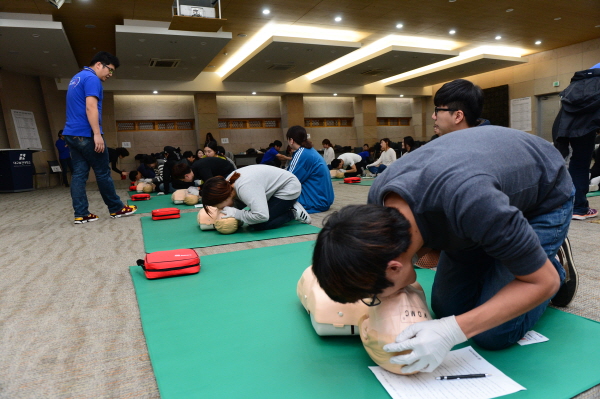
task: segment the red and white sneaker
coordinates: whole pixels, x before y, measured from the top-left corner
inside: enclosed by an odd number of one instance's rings
[[[585,214],[573,214],[572,219],[577,220],[584,220],[590,218],[592,218],[598,216],[598,211],[595,209],[589,208],[587,213]]]
[[[98,220],[99,218],[98,216],[91,213],[86,216],[82,217],[75,217],[74,220],[74,224],[83,224],[88,222],[92,222]]]
[[[136,212],[137,210],[137,206],[133,205],[125,205],[121,210],[114,213],[111,213],[110,216],[112,218],[117,218],[130,215]]]

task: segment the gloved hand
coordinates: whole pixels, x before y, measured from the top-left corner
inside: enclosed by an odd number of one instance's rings
[[[146,179],[141,179],[143,182],[148,183],[152,183],[152,178],[144,178]]]
[[[165,195],[165,193],[163,192],[158,192],[157,195]]]
[[[202,180],[194,180],[194,184],[197,188],[198,187],[202,185]]]
[[[197,187],[188,187],[187,191],[189,192],[187,193],[194,195],[199,196],[199,191]]]
[[[229,218],[234,218],[237,211],[237,209],[233,207],[230,207],[226,206],[221,210],[222,218],[221,216],[222,219]]]
[[[467,338],[464,334],[456,321],[455,316],[450,316],[441,319],[425,321],[416,323],[408,327],[396,337],[396,343],[388,344],[382,348],[388,352],[399,352],[412,349],[412,352],[406,355],[395,356],[390,359],[390,363],[405,365],[402,369],[402,373],[409,373],[417,371],[431,372],[440,365],[447,354],[454,346],[467,340]]]

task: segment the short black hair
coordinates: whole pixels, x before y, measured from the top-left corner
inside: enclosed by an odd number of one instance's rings
[[[273,143],[273,146],[276,147],[282,147],[282,145],[283,145],[281,141],[277,140],[276,139]]]
[[[61,129],[60,131],[59,129],[58,136],[59,138],[63,133],[63,129]]]
[[[135,182],[137,180],[137,176],[138,172],[137,170],[133,170],[129,172],[129,177],[130,181]]]
[[[217,145],[216,150],[217,155],[221,155],[224,156],[225,154],[225,148],[222,146],[218,146]]]
[[[186,174],[190,173],[192,171],[190,167],[187,163],[177,163],[179,164],[175,164],[172,168],[171,173],[172,178],[176,180],[180,180],[184,179]]]
[[[107,52],[102,51],[95,54],[90,63],[89,66],[94,66],[97,62],[101,62],[103,64],[107,65],[111,64],[114,65],[115,69],[119,67],[120,65],[119,59],[115,56]]]
[[[465,79],[457,79],[443,85],[436,93],[434,97],[434,104],[436,107],[443,106],[460,110],[464,113],[468,126],[472,127],[477,125],[477,121],[480,117],[483,109],[484,95],[483,91],[480,87]]]
[[[411,244],[410,223],[396,208],[372,204],[365,205],[349,205],[327,217],[322,229],[318,235],[313,255],[313,271],[326,294],[334,301],[342,303],[351,303],[381,293],[384,289],[393,285],[386,277],[387,264],[406,251]]]
[[[342,160],[340,159],[335,159],[331,161],[331,164],[332,168],[337,169]]]
[[[118,156],[126,157],[130,155],[128,150],[122,147],[118,147],[117,149],[116,147],[116,152]]]
[[[194,155],[195,154],[191,151],[185,151],[182,156],[183,156],[183,158],[193,157]]]
[[[150,165],[156,163],[157,161],[155,157],[151,155],[146,155],[143,160],[143,163],[146,165]]]

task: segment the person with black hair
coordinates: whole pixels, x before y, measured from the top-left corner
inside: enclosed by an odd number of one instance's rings
[[[117,173],[122,176],[125,176],[127,173],[127,171],[118,169],[117,167],[117,163],[119,160],[129,156],[129,151],[123,147],[119,147],[115,149],[111,148],[108,148],[108,156],[112,171]]]
[[[174,166],[172,172],[172,183],[174,189],[187,188],[182,186],[177,180],[178,180],[188,183],[198,181],[197,185],[200,186],[206,181],[212,177],[217,176],[226,176],[235,171],[236,170],[231,164],[231,163],[218,157],[208,157],[195,161],[191,167],[186,168],[187,164],[179,164]]]
[[[434,103],[435,107],[432,116],[434,122],[434,133],[440,136],[455,131],[472,127],[490,125],[490,121],[480,118],[483,107],[484,96],[483,91],[480,87],[465,79],[457,79],[443,85],[436,93],[434,97]]]
[[[381,156],[374,162],[366,166],[370,173],[376,176],[381,173],[390,165],[396,160],[396,154],[395,150],[391,146],[391,142],[389,138],[384,138],[380,140]]]
[[[210,142],[215,142],[215,147],[216,145],[216,139],[213,137],[212,133],[208,132],[205,137],[205,141],[204,148],[206,148]]]
[[[334,201],[334,193],[329,170],[322,157],[313,147],[312,143],[308,139],[307,133],[304,127],[296,125],[289,128],[286,134],[289,146],[295,151],[287,169],[298,178],[302,185],[302,191],[297,201],[305,208],[308,213],[326,212]]]
[[[409,153],[413,151],[418,148],[419,148],[420,144],[419,142],[414,140],[415,139],[411,136],[405,136],[402,143],[403,145],[404,150],[405,149],[407,153]]]
[[[158,186],[158,191],[168,194],[174,191],[173,189],[171,173],[174,165],[181,163],[185,163],[185,161],[181,159],[181,157],[177,149],[171,146],[164,146],[164,152],[166,161],[163,167],[163,183]]]
[[[183,159],[185,159],[190,166],[191,166],[196,159],[193,152],[191,151],[184,151],[182,155]]]
[[[109,150],[106,145],[103,137],[102,124],[102,110],[103,90],[102,83],[112,76],[120,64],[118,58],[107,52],[99,52],[92,59],[89,65],[85,67],[70,80],[66,97],[66,123],[63,131],[63,135],[70,150],[73,167],[71,187],[71,194],[74,211],[74,224],[82,224],[98,220],[98,216],[89,212],[85,185],[88,179],[90,168],[94,170],[99,190],[112,218],[117,218],[132,214],[137,210],[137,206],[125,206],[116,192],[109,165]]]
[[[329,139],[325,139],[322,141],[323,149],[324,149],[323,154],[323,158],[326,164],[330,170],[334,169],[331,164],[332,162],[335,158],[335,153],[333,149],[333,145]]]
[[[351,153],[345,153],[340,155],[337,159],[334,159],[331,163],[332,170],[335,169],[339,169],[344,170],[344,175],[347,177],[353,177],[357,176],[362,175],[364,169],[366,165],[362,158],[359,154]]]
[[[382,347],[388,352],[410,352],[390,358],[392,364],[406,365],[402,372],[433,371],[454,346],[470,338],[482,348],[490,350],[504,349],[516,343],[534,326],[550,303],[556,306],[567,306],[577,292],[577,277],[566,238],[571,219],[575,190],[560,153],[547,140],[518,130],[495,126],[485,126],[475,129],[466,129],[443,136],[389,166],[384,175],[375,180],[369,192],[367,205],[349,205],[328,218],[317,238],[313,256],[313,270],[324,292],[336,302],[351,303],[362,300],[369,306],[376,306],[382,298],[392,295],[415,281],[414,264],[418,258],[433,250],[441,251],[431,295],[431,308],[439,319],[419,322],[402,331],[391,344]]]
[[[142,162],[137,169],[141,173],[143,178],[150,179],[154,179],[156,176],[155,168],[157,167],[157,159],[150,155],[145,155]]]
[[[260,164],[264,164],[273,166],[277,167],[281,167],[282,161],[291,160],[291,157],[284,155],[279,153],[283,144],[280,140],[276,140],[272,143],[270,143],[268,151],[263,155]]]

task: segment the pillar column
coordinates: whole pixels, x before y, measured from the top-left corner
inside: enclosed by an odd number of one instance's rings
[[[367,143],[371,146],[379,140],[377,132],[377,120],[376,99],[376,95],[363,95],[354,97],[354,125],[356,133],[357,146],[361,146],[365,143]]]
[[[195,93],[194,98],[195,114],[196,124],[195,128],[197,136],[197,140],[198,148],[201,148],[205,142],[206,134],[210,132],[220,146],[220,133],[218,125],[218,115],[216,93]]]
[[[281,123],[283,142],[286,143],[285,135],[288,129],[292,126],[304,126],[304,111],[303,94],[289,94],[281,96]]]

